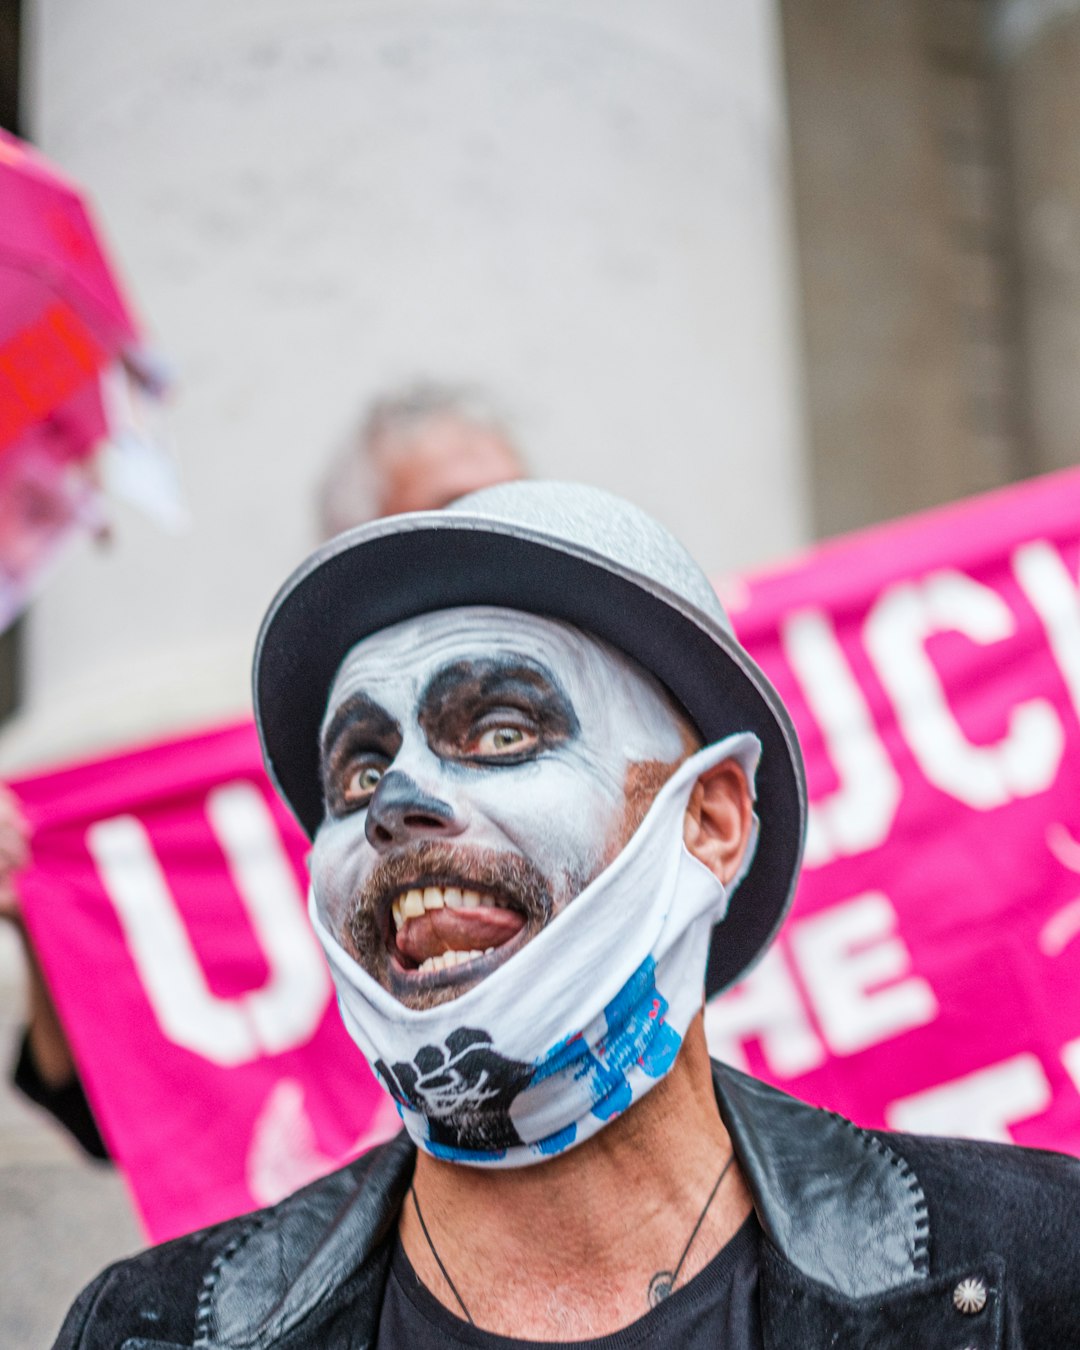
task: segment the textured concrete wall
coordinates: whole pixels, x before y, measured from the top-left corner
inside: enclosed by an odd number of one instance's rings
[[[1014,0],[996,7],[993,33],[995,53],[1000,67],[1013,180],[1012,205],[1018,256],[1019,301],[1029,435],[1034,468],[1046,470],[1074,465],[1080,460],[1080,137],[1080,5],[1074,0]]]
[[[985,42],[986,6],[979,0],[907,0],[893,5],[854,0],[785,0],[782,8],[790,103],[794,193],[803,295],[805,358],[815,529],[829,535],[995,486],[1015,476],[1018,466],[1013,359],[1009,321],[1010,264],[1003,222],[1003,168],[996,134],[993,77]]]
[[[275,586],[313,539],[312,487],[317,473],[363,402],[382,385],[421,373],[479,382],[504,405],[538,473],[604,483],[647,505],[679,530],[710,569],[729,568],[781,554],[806,538],[788,222],[786,145],[775,18],[770,0],[727,6],[701,0],[501,0],[497,3],[216,0],[40,0],[34,12],[32,130],[46,151],[90,184],[144,314],[181,376],[173,420],[196,525],[190,537],[172,541],[123,512],[111,553],[85,548],[56,575],[30,623],[27,714],[7,746],[36,754],[159,728],[242,706],[254,627]]]

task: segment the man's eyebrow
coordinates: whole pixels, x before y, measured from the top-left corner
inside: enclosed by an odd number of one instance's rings
[[[364,726],[373,736],[391,736],[399,733],[398,724],[385,709],[364,694],[358,692],[346,699],[335,711],[321,737],[320,750],[323,760],[327,758],[342,735],[357,725]]]
[[[514,655],[503,657],[489,657],[455,662],[435,673],[423,691],[420,701],[422,723],[438,718],[451,709],[475,700],[498,698],[521,701],[534,711],[553,734],[574,735],[579,731],[578,719],[571,702],[552,673],[538,663]]]

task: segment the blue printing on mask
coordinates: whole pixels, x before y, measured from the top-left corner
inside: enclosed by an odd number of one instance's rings
[[[595,1054],[580,1033],[557,1044],[536,1064],[530,1086],[563,1071],[571,1071],[575,1080],[591,1079],[592,1115],[607,1122],[628,1108],[634,1099],[626,1073],[637,1065],[653,1080],[663,1077],[672,1067],[683,1039],[664,1020],[669,1004],[656,987],[654,958],[648,957],[604,1010],[608,1033],[597,1044]],[[433,1156],[448,1161],[472,1163],[494,1162],[506,1157],[506,1150],[476,1151],[434,1142],[429,1137],[422,1146]],[[574,1145],[578,1127],[574,1123],[529,1145],[540,1156],[554,1156]]]
[[[629,1107],[634,1099],[626,1074],[633,1066],[639,1066],[650,1078],[657,1079],[669,1072],[683,1039],[664,1020],[669,1004],[656,988],[654,959],[649,956],[604,1010],[609,1033],[598,1042],[594,1053],[580,1034],[560,1042],[537,1064],[530,1084],[535,1084],[557,1073],[570,1070],[575,1080],[590,1079],[591,1113],[600,1119],[609,1120]]]
[[[577,1134],[577,1125],[573,1123],[563,1129],[535,1142],[532,1146],[535,1151],[542,1156],[554,1156],[568,1149],[574,1144]]]

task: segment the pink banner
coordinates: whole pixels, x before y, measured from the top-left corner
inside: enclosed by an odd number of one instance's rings
[[[397,1115],[340,1026],[325,963],[306,920],[303,858],[307,843],[264,777],[253,727],[247,723],[13,784],[33,828],[34,865],[19,883],[26,920],[67,1030],[104,1138],[129,1180],[148,1234],[159,1240],[276,1200],[398,1128]]]
[[[745,982],[709,1006],[706,1020],[713,1049],[790,1090],[872,1125],[976,1135],[1080,1151],[1080,470],[849,538],[808,554],[789,567],[723,588],[739,632],[789,704],[805,746],[812,804],[807,863],[794,912],[779,941]],[[35,864],[22,883],[25,911],[108,1142],[128,1176],[151,1237],[159,1239],[274,1199],[395,1128],[395,1117],[337,1022],[328,977],[303,915],[303,839],[261,774],[253,730],[242,725],[16,783],[34,827]]]
[[[840,1110],[864,1124],[931,1133],[957,1133],[1080,1152],[1080,554],[1080,473],[1071,471],[837,542],[733,591],[734,622],[792,712],[806,755],[812,809],[806,860],[795,907],[780,940],[746,981],[710,1007],[706,1021],[714,1051],[805,1098]]]

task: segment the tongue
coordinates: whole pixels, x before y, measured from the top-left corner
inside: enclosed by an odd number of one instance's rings
[[[427,959],[451,951],[483,950],[503,945],[524,927],[524,917],[516,911],[495,907],[481,907],[466,910],[445,908],[428,912],[423,916],[407,920],[397,934],[397,948],[400,953],[418,965]]]

